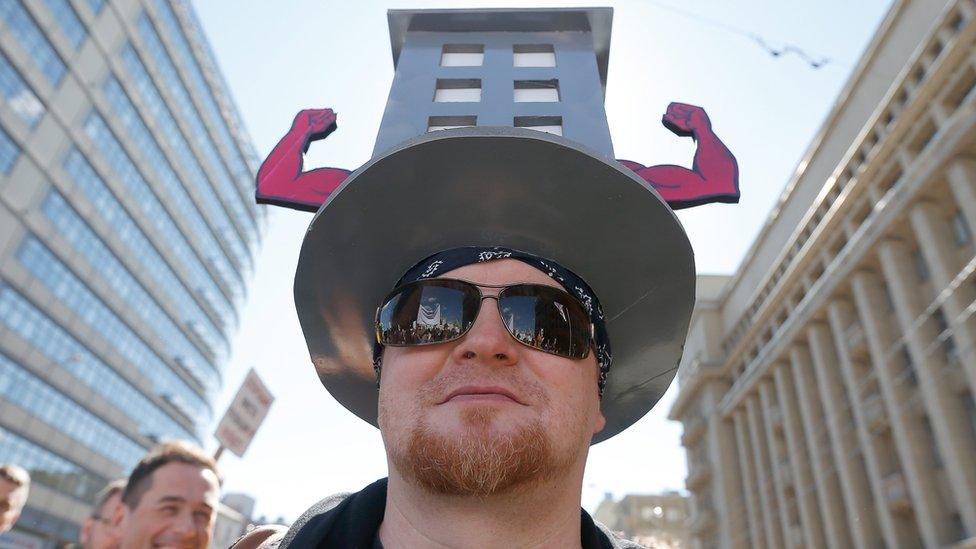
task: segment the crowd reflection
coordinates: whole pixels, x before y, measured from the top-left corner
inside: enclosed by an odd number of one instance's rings
[[[449,340],[459,337],[464,330],[460,323],[448,323],[428,324],[413,322],[410,328],[394,326],[382,332],[383,339],[387,344],[398,345],[403,345],[421,343],[434,343]]]
[[[391,345],[407,345],[444,342],[456,339],[464,333],[465,328],[461,323],[453,322],[429,324],[413,322],[409,328],[397,326],[393,326],[381,332],[382,338],[385,343]],[[556,338],[547,336],[544,328],[537,331],[513,329],[509,326],[509,332],[519,341],[530,346],[547,351],[553,352],[557,351]]]

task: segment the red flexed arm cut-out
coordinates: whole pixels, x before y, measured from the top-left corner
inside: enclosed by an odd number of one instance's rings
[[[678,136],[690,136],[698,143],[692,169],[674,165],[645,166],[633,161],[617,159],[623,164],[650,183],[673,209],[687,208],[713,202],[734,203],[739,202],[738,169],[735,157],[712,130],[708,116],[701,107],[676,102],[669,105],[661,123]]]
[[[304,109],[296,116],[290,129],[274,148],[261,166],[257,174],[256,201],[263,204],[272,204],[315,213],[333,191],[338,188],[351,172],[345,169],[328,167],[303,172],[303,154],[313,141],[324,139],[337,128],[336,115],[332,109]]]

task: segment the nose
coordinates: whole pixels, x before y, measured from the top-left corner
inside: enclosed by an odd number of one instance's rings
[[[171,529],[175,535],[179,537],[182,542],[192,541],[196,535],[196,526],[193,517],[192,512],[180,512],[174,519],[171,525]]]
[[[520,350],[518,344],[503,325],[503,320],[498,312],[497,299],[493,297],[487,297],[483,300],[478,316],[470,329],[454,348],[453,352],[455,359],[461,362],[479,361],[487,365],[495,365],[499,366],[512,365],[517,362]]]

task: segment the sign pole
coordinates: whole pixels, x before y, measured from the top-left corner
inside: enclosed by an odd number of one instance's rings
[[[219,460],[225,449],[225,446],[222,444],[220,444],[215,452],[213,457],[214,461],[215,462],[220,461]]]

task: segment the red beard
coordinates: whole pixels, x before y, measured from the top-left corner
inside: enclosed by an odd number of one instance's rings
[[[392,456],[393,464],[404,477],[431,492],[444,495],[465,496],[487,496],[510,492],[517,488],[553,479],[568,468],[567,460],[556,456],[541,424],[537,423],[520,427],[513,433],[502,434],[492,433],[492,423],[497,410],[491,407],[464,410],[462,420],[467,428],[460,436],[449,437],[432,432],[426,425],[417,426],[410,435],[404,452],[395,452]]]

